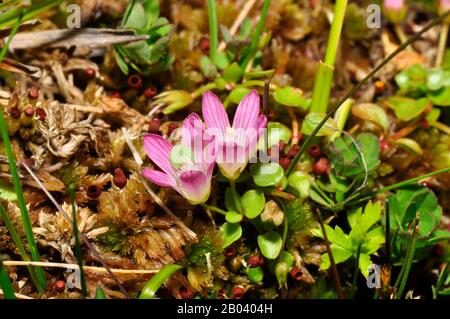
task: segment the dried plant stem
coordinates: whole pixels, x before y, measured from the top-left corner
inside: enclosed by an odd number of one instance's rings
[[[19,299],[36,299],[22,294],[16,293],[14,293],[15,297],[17,297]],[[4,293],[2,289],[0,289],[0,295],[4,295]]]
[[[421,38],[421,36],[433,27],[439,24],[446,18],[450,15],[450,10],[444,14],[436,18],[426,26],[422,30],[411,37],[407,41],[403,43],[394,51],[389,55],[372,70],[368,75],[349,90],[330,110],[322,120],[315,128],[309,137],[305,140],[296,156],[292,161],[286,173],[287,177],[291,174],[293,170],[303,154],[308,148],[313,139],[317,133],[320,129],[326,122],[339,108],[345,101],[351,97],[358,91],[382,68],[409,45],[414,42]]]
[[[292,133],[291,144],[296,144],[300,141],[299,126],[298,121],[294,112],[291,107],[286,107],[286,109],[291,119],[292,123]]]
[[[249,13],[250,11],[257,1],[258,0],[251,0],[247,1],[236,19],[233,23],[230,29],[230,35],[233,36],[235,35],[238,29],[242,23]],[[226,48],[226,44],[223,40],[219,45],[218,49],[218,53]]]
[[[445,53],[446,46],[448,35],[449,30],[449,26],[448,24],[444,24],[441,29],[439,39],[438,51],[437,52],[436,65],[434,65],[438,68],[442,66],[443,61]]]
[[[335,284],[335,288],[339,299],[344,299],[345,295],[341,285],[340,278],[335,261],[333,255],[326,231],[325,229],[323,220],[320,213],[319,209],[316,209],[316,213],[319,219],[319,221],[323,235],[323,237],[327,250],[328,256],[329,256],[332,273],[334,280]]]
[[[77,264],[60,263],[48,262],[43,262],[21,261],[3,261],[4,266],[37,266],[49,268],[63,268],[77,270],[79,269],[79,265]],[[139,269],[125,269],[109,268],[110,271],[116,274],[152,274],[156,273],[160,270],[158,269],[145,270]],[[89,266],[83,266],[83,269],[87,271],[106,273],[109,271],[103,267]]]

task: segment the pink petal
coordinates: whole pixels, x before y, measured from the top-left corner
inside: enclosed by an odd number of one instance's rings
[[[175,170],[173,168],[169,159],[170,153],[172,149],[172,145],[162,137],[158,135],[154,134],[146,134],[144,137],[144,147],[150,159],[162,170],[167,174],[173,178],[176,176]]]
[[[159,171],[153,170],[147,168],[143,168],[141,172],[142,176],[154,183],[160,186],[176,188],[176,184],[175,180],[164,173]]]
[[[184,192],[184,196],[191,202],[196,204],[205,202],[208,199],[210,192],[211,175],[201,171],[190,170],[182,173],[179,178],[181,188]]]
[[[201,162],[203,158],[204,140],[204,130],[203,123],[200,118],[196,113],[192,113],[184,120],[182,128],[182,144],[187,147],[193,150],[194,156],[194,162]]]
[[[207,91],[203,96],[202,103],[202,114],[208,129],[217,129],[220,133],[224,134],[227,127],[230,127],[229,120],[224,108],[221,102],[217,96],[211,92]]]
[[[258,94],[256,90],[253,90],[243,98],[239,104],[236,111],[233,122],[233,128],[244,128],[242,129],[252,128],[256,129],[258,122],[258,117],[260,113],[260,99]]]
[[[257,125],[258,129],[261,129],[266,128],[267,124],[268,120],[267,122],[267,117],[265,115],[261,114],[258,119],[258,121]]]

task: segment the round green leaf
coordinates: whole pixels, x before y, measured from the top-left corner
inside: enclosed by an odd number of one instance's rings
[[[278,186],[281,182],[284,176],[284,171],[282,167],[277,163],[270,163],[264,164],[258,163],[260,164],[253,165],[250,170],[254,183],[259,186],[263,187],[274,186]]]
[[[279,254],[281,250],[282,246],[282,240],[281,236],[278,232],[274,231],[270,231],[266,233],[258,236],[258,243],[260,250],[264,257],[268,258],[269,259],[276,259]]]
[[[259,267],[247,268],[247,273],[249,280],[253,283],[261,283],[264,277],[264,272],[262,267],[261,266],[257,266]]]
[[[235,104],[237,104],[242,100],[244,96],[248,94],[251,90],[247,88],[243,87],[235,87],[230,93],[227,98],[227,100]]]
[[[311,135],[314,130],[326,115],[325,113],[312,112],[307,115],[304,120],[302,124],[301,132],[306,135]],[[316,134],[316,136],[326,136],[334,134],[337,130],[337,126],[335,122],[332,118],[329,118]]]
[[[238,223],[229,223],[227,222],[223,224],[222,229],[223,248],[227,247],[237,240],[242,236],[242,228],[240,224]]]
[[[240,214],[234,211],[228,211],[225,216],[226,221],[229,223],[238,223],[242,220],[243,216]]]
[[[263,193],[259,190],[250,190],[246,192],[245,192],[241,199],[242,208],[243,208],[245,216],[250,219],[256,218],[263,210],[265,206],[265,198]]]
[[[277,103],[284,105],[301,108],[306,111],[309,106],[309,102],[303,96],[303,91],[298,88],[289,86],[281,88],[277,88],[273,96]]]
[[[423,154],[423,150],[421,147],[415,140],[407,138],[400,138],[394,141],[394,143],[400,147],[407,150],[408,151],[410,151],[416,154],[417,155],[421,155]]]
[[[278,144],[281,141],[285,141],[283,142],[288,143],[290,141],[291,137],[291,130],[286,126],[278,122],[269,122],[267,126],[267,132],[268,136],[267,139],[268,143],[267,147],[269,148],[273,146]],[[265,141],[264,138],[260,138],[259,143],[259,149],[263,149]]]
[[[388,117],[384,109],[377,105],[373,103],[362,103],[352,107],[352,114],[361,119],[373,122],[381,127],[386,131],[388,127],[389,123]]]
[[[450,106],[450,86],[446,86],[436,91],[430,91],[428,92],[428,96],[432,103],[439,106]]]
[[[309,192],[311,181],[311,177],[308,173],[300,171],[295,171],[295,172],[291,174],[288,178],[288,184],[299,192],[301,198],[306,198],[309,196]]]
[[[387,104],[390,108],[394,109],[396,115],[400,120],[407,121],[414,119],[427,109],[431,104],[428,98],[423,98],[416,100],[406,97],[397,96],[393,96],[387,99]]]
[[[441,69],[433,69],[428,71],[427,82],[427,86],[428,90],[430,90],[435,91],[440,89],[443,87],[445,78],[444,77],[444,71]]]
[[[223,74],[223,78],[229,83],[235,83],[240,79],[242,75],[242,71],[240,67],[237,63],[238,62],[235,62],[231,64],[224,70]]]

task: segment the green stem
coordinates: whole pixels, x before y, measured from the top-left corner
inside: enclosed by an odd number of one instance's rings
[[[2,289],[4,296],[5,299],[16,299],[14,291],[6,268],[3,264],[1,260],[0,261],[0,288]]]
[[[436,18],[420,31],[413,36],[409,38],[406,42],[402,44],[394,51],[381,62],[363,79],[359,82],[342,97],[331,109],[322,120],[315,128],[311,134],[305,141],[302,145],[299,151],[295,157],[292,161],[286,173],[287,177],[291,174],[304,152],[308,149],[310,145],[312,140],[320,129],[326,122],[340,107],[345,101],[351,97],[365,85],[374,75],[397,55],[404,50],[407,46],[421,38],[422,35],[435,26],[439,24],[446,18],[450,15],[450,10],[444,14]]]
[[[399,274],[394,287],[398,289],[396,296],[397,300],[401,298],[408,279],[413,260],[414,260],[415,248],[417,238],[419,230],[418,228],[419,218],[419,214],[417,213],[414,223],[413,231],[411,239],[409,243],[408,248],[405,259],[405,261]]]
[[[28,255],[14,226],[9,217],[2,204],[0,202],[0,215],[7,228],[10,235],[17,248],[18,251],[21,257],[24,261],[30,261],[29,255]],[[41,290],[38,291],[41,293],[45,292],[39,287],[41,287],[34,268],[30,266],[26,266],[30,274],[31,279],[37,288]]]
[[[81,286],[82,290],[83,298],[86,298],[87,294],[87,288],[84,270],[83,267],[83,260],[81,246],[78,233],[77,217],[75,203],[75,188],[73,184],[69,186],[69,192],[72,211],[72,225],[74,234],[75,242],[75,253],[80,272]]]
[[[333,140],[336,138],[341,136],[345,126],[350,111],[353,104],[353,100],[351,99],[347,99],[343,104],[336,112],[334,118],[337,125],[337,127],[338,131],[334,134],[332,136],[331,140]]]
[[[438,68],[442,66],[443,61],[445,53],[449,29],[449,25],[445,23],[442,27],[440,34],[439,40],[438,53],[437,51],[436,67]]]
[[[310,112],[316,112],[325,113],[327,109],[332,85],[332,79],[334,71],[334,66],[339,45],[341,33],[345,15],[347,3],[347,0],[337,0],[335,6],[334,16],[330,31],[324,63],[321,63],[317,72],[313,94]]]
[[[33,261],[40,261],[40,258],[36,243],[32,229],[32,226],[25,200],[15,160],[8,133],[8,131],[5,119],[4,120],[3,110],[0,110],[0,123],[2,136],[9,163],[11,176],[12,176],[14,187],[16,194],[24,228],[27,240]],[[40,285],[36,288],[41,292],[46,286],[46,282],[43,270],[40,266],[36,268],[37,275],[39,279]]]
[[[353,276],[352,285],[351,297],[354,298],[354,297],[356,290],[357,281],[359,273],[359,262],[361,249],[362,243],[361,241],[358,245],[357,252],[355,260]]]
[[[244,214],[244,212],[240,202],[239,197],[236,190],[236,185],[235,180],[230,180],[230,186],[233,198],[236,208],[240,214]]]
[[[195,99],[200,96],[205,92],[209,90],[211,90],[217,88],[217,85],[214,83],[209,83],[202,86],[196,90],[191,93],[192,100],[193,99]]]
[[[206,209],[219,213],[223,215],[226,215],[227,212],[226,211],[219,208],[215,206],[209,205],[205,203],[203,203],[200,205]]]
[[[430,123],[430,126],[437,128],[439,130],[440,130],[448,135],[450,135],[450,127],[440,122],[436,121]]]
[[[207,7],[209,26],[209,31],[210,35],[209,37],[210,55],[210,59],[213,64],[217,63],[216,62],[216,59],[218,43],[218,27],[216,7],[216,1],[214,0],[207,0]]]
[[[262,9],[260,19],[256,28],[255,32],[252,37],[252,41],[249,49],[243,58],[241,65],[241,70],[245,71],[247,67],[247,66],[257,52],[258,45],[264,25],[270,4],[270,0],[265,0]]]
[[[0,52],[0,62],[2,62],[8,51],[9,46],[13,38],[17,32],[19,28],[22,21],[23,16],[22,11],[16,23],[10,33],[7,40],[2,49]]]

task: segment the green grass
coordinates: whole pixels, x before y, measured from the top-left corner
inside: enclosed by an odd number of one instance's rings
[[[10,171],[13,181],[15,191],[17,196],[19,209],[20,209],[22,220],[27,240],[33,261],[40,261],[40,258],[36,243],[32,229],[32,225],[29,216],[17,168],[7,128],[2,109],[0,112],[0,121],[1,133],[9,163]],[[36,270],[38,280],[36,288],[42,292],[46,286],[46,282],[44,273],[41,267],[37,267]]]
[[[7,271],[2,262],[0,260],[0,288],[2,289],[3,293],[5,299],[16,299],[14,291]]]

